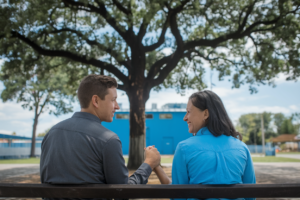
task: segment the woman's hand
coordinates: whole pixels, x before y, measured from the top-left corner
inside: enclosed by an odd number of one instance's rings
[[[162,184],[171,184],[171,180],[167,175],[162,168],[160,164],[158,166],[153,169],[153,170],[156,174],[159,179],[159,180],[161,183]],[[144,150],[148,149],[152,149],[156,147],[153,145],[154,146],[150,146],[146,148],[144,148]]]

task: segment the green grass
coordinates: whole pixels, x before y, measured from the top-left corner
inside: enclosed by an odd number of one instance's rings
[[[29,158],[25,159],[10,159],[0,160],[0,164],[38,164],[40,163],[40,159],[38,158]]]
[[[281,157],[269,156],[265,156],[267,157],[252,157],[253,162],[300,162],[300,159],[285,158]],[[0,164],[38,164],[40,163],[40,159],[38,158],[30,158],[26,159],[16,159],[0,160]],[[173,157],[162,157],[161,159],[161,163],[172,163],[173,159]],[[128,158],[125,158],[125,162],[127,163],[128,162]]]
[[[0,164],[38,164],[40,163],[40,159],[38,158],[30,158],[26,159],[14,159],[0,160]],[[162,156],[161,161],[163,163],[172,163],[173,157],[163,158]],[[125,158],[125,162],[127,163],[128,162],[128,158]]]
[[[269,156],[265,156],[267,157],[252,157],[253,162],[300,162],[300,159],[285,158],[281,157]]]

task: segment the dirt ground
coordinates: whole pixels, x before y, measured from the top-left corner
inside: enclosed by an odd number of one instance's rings
[[[299,165],[295,166],[277,165],[279,166],[263,165],[255,165],[255,171],[258,185],[259,184],[284,183],[300,183],[300,169]],[[19,176],[12,177],[0,180],[1,183],[40,183],[40,178],[39,173],[33,173],[35,174],[30,174]],[[154,172],[149,176],[148,184],[160,184],[158,179]],[[165,172],[171,177],[171,167],[164,167]],[[293,200],[286,198],[275,198],[273,200]],[[17,198],[0,198],[0,199],[15,200]],[[23,198],[19,200],[34,200],[32,199],[27,199]],[[42,200],[39,198],[35,198],[35,200]],[[135,171],[131,171],[129,173],[131,174]],[[263,199],[266,200],[270,200],[272,199]],[[1,174],[4,171],[0,171]]]

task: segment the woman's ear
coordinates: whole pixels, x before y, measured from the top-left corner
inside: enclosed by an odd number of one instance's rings
[[[204,116],[205,120],[208,119],[209,115],[209,113],[208,109],[205,109],[204,112]]]

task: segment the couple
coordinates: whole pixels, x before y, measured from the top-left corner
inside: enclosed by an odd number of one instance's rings
[[[75,113],[71,118],[61,122],[51,128],[42,141],[42,151],[40,164],[41,182],[53,184],[146,184],[151,173],[154,170],[162,184],[232,184],[255,183],[255,176],[251,157],[246,145],[241,140],[241,135],[237,132],[228,116],[221,100],[216,94],[210,91],[203,91],[192,94],[189,99],[187,106],[187,112],[184,119],[188,124],[188,130],[195,136],[179,143],[175,152],[172,169],[172,182],[160,166],[160,154],[155,147],[145,147],[145,161],[132,176],[128,177],[128,171],[125,165],[120,141],[117,135],[101,125],[101,121],[112,122],[114,113],[119,107],[117,101],[117,81],[112,77],[100,75],[88,75],[81,82],[77,92],[82,112]]]

